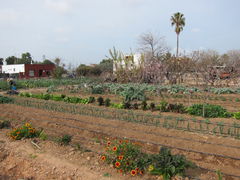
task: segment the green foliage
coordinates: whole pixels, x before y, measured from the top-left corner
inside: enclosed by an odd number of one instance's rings
[[[92,86],[91,91],[92,94],[103,94],[104,93],[104,89],[102,85],[95,85],[97,86]]]
[[[184,175],[186,169],[190,167],[194,167],[193,163],[189,161],[182,155],[172,155],[169,149],[165,148],[161,148],[159,154],[149,154],[141,152],[140,146],[134,144],[130,142],[123,140],[119,140],[121,141],[106,142],[106,153],[101,156],[101,160],[105,161],[110,164],[119,171],[125,173],[129,173],[133,176],[138,175],[143,175],[144,171],[148,168],[149,173],[155,175],[162,175],[165,180],[169,180],[176,175]]]
[[[39,137],[40,131],[38,131],[34,128],[33,128],[31,124],[27,123],[26,124],[19,128],[13,129],[10,133],[10,137],[11,137],[16,140],[21,140],[23,138],[30,138]]]
[[[233,113],[235,114],[233,115],[235,119],[236,119],[240,120],[240,112],[235,112],[237,113]]]
[[[99,106],[105,105],[104,104],[104,99],[102,97],[98,97],[97,101]]]
[[[0,95],[0,104],[12,103],[14,100],[13,98],[8,97]]]
[[[0,129],[6,128],[10,128],[11,126],[11,125],[10,121],[6,120],[2,120],[4,121],[0,120]]]
[[[187,112],[192,115],[203,116],[203,107],[204,109],[204,117],[212,118],[221,117],[231,117],[231,113],[228,113],[227,110],[222,107],[218,105],[206,104],[195,104],[187,108]]]
[[[61,95],[57,94],[55,96],[55,94],[51,96],[51,100],[58,101],[63,101],[65,97],[65,95],[59,94]]]
[[[112,104],[110,102],[112,101],[108,98],[107,98],[104,103],[106,107],[108,107]]]
[[[222,180],[223,178],[222,174],[220,170],[217,170],[216,172],[218,179],[218,180]]]
[[[185,170],[190,167],[194,167],[193,163],[190,163],[192,162],[186,160],[186,158],[182,155],[172,155],[170,150],[164,147],[163,146],[160,150],[159,154],[156,154],[150,155],[150,169],[149,167],[150,174],[157,175],[162,175],[164,180],[170,180],[171,178],[172,177],[176,175],[184,175]]]
[[[45,139],[46,141],[48,137],[46,133],[42,130],[39,134],[39,137],[40,139],[45,141]]]
[[[123,108],[126,109],[130,109],[131,107],[131,106],[130,102],[126,101],[124,101],[123,104]]]
[[[53,77],[57,79],[61,79],[63,74],[66,73],[66,69],[65,71],[64,67],[58,66],[57,65],[53,71]]]
[[[168,112],[169,111],[168,107],[168,103],[165,101],[161,101],[159,107],[160,111],[163,112]]]
[[[154,111],[155,109],[155,103],[150,103],[150,107],[151,111]]]
[[[66,134],[61,137],[57,139],[57,142],[61,145],[69,145],[72,140],[72,136],[71,136],[67,134]]]
[[[94,103],[95,101],[95,97],[90,96],[89,99],[89,103]]]
[[[147,110],[147,103],[144,99],[144,101],[142,101],[141,106],[142,111],[143,110]]]
[[[186,109],[184,105],[182,104],[168,104],[168,111],[172,112],[181,113],[185,113],[186,111]]]
[[[124,141],[119,141],[107,142],[106,149],[106,154],[102,155],[101,159],[107,162],[108,163],[113,165],[113,167],[120,171],[124,173],[131,173],[132,170],[136,171],[136,174],[133,175],[135,175],[139,173],[144,171],[147,161],[147,154],[146,154],[142,152],[141,151],[140,147],[130,142],[123,140]]]
[[[146,99],[145,95],[145,91],[144,88],[139,88],[132,86],[130,86],[125,88],[121,91],[120,95],[124,97],[124,101],[129,102],[135,100],[140,100],[142,101]]]
[[[124,104],[122,103],[117,104],[119,103],[112,103],[110,106],[110,107],[118,109],[124,109]]]

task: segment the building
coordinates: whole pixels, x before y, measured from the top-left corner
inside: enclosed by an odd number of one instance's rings
[[[144,58],[142,54],[135,54],[133,55],[125,55],[124,58],[119,61],[118,59],[118,61],[114,61],[113,66],[113,70],[114,74],[118,69],[127,69],[129,70],[140,67],[144,62]]]
[[[55,67],[55,65],[53,64],[15,64],[13,65],[2,65],[2,73],[6,75],[13,76],[15,76],[19,78],[34,78],[49,77],[52,73]]]

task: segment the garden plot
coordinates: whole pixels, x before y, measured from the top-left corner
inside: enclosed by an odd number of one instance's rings
[[[215,136],[198,134],[175,130],[169,130],[164,128],[151,126],[129,122],[99,118],[89,116],[75,115],[67,113],[55,112],[51,112],[34,108],[30,108],[13,105],[3,105],[4,109],[9,109],[6,111],[2,110],[1,114],[5,117],[9,117],[29,121],[38,126],[41,127],[47,128],[49,132],[54,131],[57,133],[71,132],[76,138],[81,140],[87,137],[86,135],[90,136],[99,135],[113,137],[111,136],[125,137],[139,142],[143,144],[147,151],[157,152],[162,144],[173,148],[175,153],[180,153],[184,154],[198,165],[204,168],[215,170],[220,169],[225,173],[238,175],[239,160],[237,155],[239,150],[240,145],[239,141],[231,138],[220,138]]]

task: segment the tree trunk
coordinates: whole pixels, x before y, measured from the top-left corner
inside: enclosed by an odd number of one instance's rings
[[[177,49],[176,56],[178,59],[179,47],[179,34],[177,34]]]

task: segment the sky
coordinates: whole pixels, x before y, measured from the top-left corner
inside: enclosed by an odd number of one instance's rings
[[[134,52],[138,49],[138,38],[142,33],[151,32],[159,36],[164,38],[171,51],[174,51],[176,47],[176,35],[170,21],[171,16],[177,12],[183,13],[186,19],[186,25],[183,31],[180,35],[180,48],[187,52],[194,50],[212,49],[223,53],[233,49],[240,49],[240,0],[0,0],[0,57],[6,58],[13,55],[18,57],[25,52],[30,52],[34,60],[41,61],[44,56],[49,59],[60,57],[65,64],[71,64],[75,66],[83,63],[85,64],[98,63],[108,55],[108,50],[114,46],[119,50],[125,53]]]

